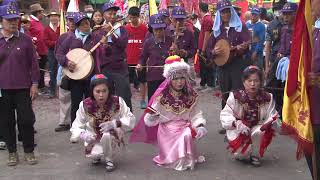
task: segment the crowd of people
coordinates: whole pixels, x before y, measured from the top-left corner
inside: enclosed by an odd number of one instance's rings
[[[222,127],[218,132],[226,135],[228,146],[234,158],[240,161],[248,161],[254,166],[260,166],[263,155],[281,125],[281,113],[283,93],[290,56],[293,27],[298,5],[284,0],[273,2],[273,16],[269,15],[265,9],[253,6],[242,16],[240,8],[235,6],[228,0],[218,1],[214,13],[210,12],[207,3],[199,3],[200,15],[187,13],[183,7],[176,5],[171,6],[145,18],[139,7],[131,7],[126,18],[118,17],[117,12],[121,9],[111,3],[105,3],[101,9],[93,10],[89,13],[79,12],[67,12],[65,18],[68,32],[60,33],[60,12],[52,9],[45,17],[43,8],[38,3],[30,6],[30,14],[20,14],[16,2],[12,0],[0,7],[1,24],[0,39],[0,123],[0,149],[7,149],[9,153],[8,166],[18,165],[18,158],[16,136],[16,123],[19,134],[19,139],[23,144],[26,163],[36,164],[37,160],[34,154],[34,125],[36,118],[32,108],[32,103],[38,95],[59,99],[60,107],[59,122],[54,131],[71,131],[71,142],[76,144],[80,140],[84,141],[86,157],[90,157],[94,164],[104,161],[107,171],[112,171],[116,166],[112,155],[124,144],[124,130],[133,130],[129,142],[142,142],[157,145],[159,153],[153,160],[157,165],[178,170],[194,169],[196,163],[204,162],[204,157],[196,152],[195,142],[207,134],[206,120],[202,113],[198,99],[200,92],[221,92],[221,111],[220,118]],[[98,43],[102,44],[91,53],[94,66],[89,76],[83,79],[73,79],[64,74],[65,70],[76,72],[80,66],[67,56],[68,52],[78,48],[89,51]],[[140,108],[145,110],[143,115],[137,122],[133,112],[130,83],[139,93]],[[226,62],[222,66],[215,65],[214,59],[224,54],[223,46],[219,46],[220,40],[227,40],[230,52]],[[45,72],[50,74],[49,88],[45,86]],[[197,87],[194,74],[198,74],[201,82]],[[50,23],[45,27],[42,22],[46,16]],[[319,31],[319,19],[315,24],[315,31]],[[315,10],[314,15],[319,18],[320,11]],[[119,28],[113,29],[118,23],[123,23]],[[110,36],[105,35],[112,31]]]

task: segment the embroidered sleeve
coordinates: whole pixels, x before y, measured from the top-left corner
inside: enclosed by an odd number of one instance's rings
[[[236,116],[235,118],[233,110],[235,109],[236,104],[234,96],[235,95],[231,92],[227,100],[227,105],[223,109],[220,114],[220,118],[222,125],[222,127],[228,130],[234,129],[233,122],[236,121]]]
[[[72,126],[70,130],[72,134],[72,138],[73,137],[79,140],[79,139],[81,132],[85,131],[86,122],[87,122],[84,108],[83,101],[79,104],[79,108],[76,113],[76,118],[72,124]]]
[[[130,109],[126,104],[124,100],[120,97],[119,98],[120,110],[119,114],[120,112],[120,120],[122,125],[129,127],[129,129],[133,129],[135,125],[136,120],[135,117],[130,110]]]
[[[160,116],[153,116],[149,113],[146,113],[145,118],[144,116],[144,121],[147,126],[149,126],[149,127],[158,125],[158,124],[160,120],[160,118],[159,118]],[[159,104],[158,100],[160,99],[156,98],[151,106],[154,109],[158,111],[159,111]]]
[[[272,94],[269,93],[269,94],[271,98],[267,108],[265,118],[264,117],[265,121],[264,123],[266,123],[272,120],[274,116],[276,116],[278,113],[275,108],[275,101],[272,95]]]
[[[195,105],[192,109],[190,113],[191,123],[192,123],[192,127],[195,128],[202,124],[203,125],[205,126],[206,125],[206,121],[204,117],[203,118],[203,113],[199,106],[198,101],[197,101]]]

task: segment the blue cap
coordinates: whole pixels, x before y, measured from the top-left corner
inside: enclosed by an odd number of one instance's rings
[[[149,19],[149,23],[150,25],[153,29],[164,28],[166,27],[166,24],[165,24],[163,16],[160,14],[156,14],[152,15]]]
[[[160,11],[159,9],[159,14],[160,14],[165,17],[169,17],[170,16],[169,11],[168,9],[161,9]]]
[[[0,16],[5,19],[9,19],[20,18],[19,11],[17,7],[12,5],[3,5],[5,6],[1,6],[0,9]]]
[[[224,9],[228,8],[232,8],[232,5],[230,1],[228,0],[220,0],[222,1],[218,1],[217,4],[216,8],[218,11],[222,11]]]
[[[111,9],[113,9],[117,11],[121,9],[117,6],[116,6],[112,3],[105,3],[102,8],[103,12],[107,11]]]
[[[74,18],[74,14],[75,16],[76,12],[67,12],[66,17],[65,15],[66,19],[70,19],[73,20]]]
[[[172,13],[172,17],[178,19],[183,19],[187,18],[186,12],[184,8],[179,6],[177,6],[173,8]]]
[[[298,5],[295,3],[291,3],[289,2],[285,4],[281,10],[282,13],[285,12],[283,13],[290,12],[288,13],[292,12],[296,12],[298,8]]]
[[[17,6],[18,4],[17,5],[17,0],[3,0],[1,4],[1,6],[8,5],[12,5]]]
[[[74,14],[74,16],[73,20],[75,24],[76,24],[83,20],[84,19],[88,19],[89,21],[89,18],[86,14],[81,12],[78,12]]]
[[[256,7],[252,7],[250,10],[251,14],[253,14],[257,15],[261,14],[261,9],[260,8],[255,6]]]

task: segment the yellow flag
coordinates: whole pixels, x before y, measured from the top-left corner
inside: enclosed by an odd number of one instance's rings
[[[158,13],[156,2],[155,0],[149,0],[149,11],[150,13],[149,14],[150,16]]]
[[[66,32],[66,28],[65,17],[63,10],[61,8],[60,13],[60,35]]]
[[[312,47],[311,34],[312,29],[311,25],[312,21],[311,14],[311,4],[310,0],[301,0],[297,13],[294,29],[295,30],[292,36],[292,42],[290,56],[290,61],[286,85],[284,94],[282,114],[283,118],[283,130],[290,134],[298,142],[297,155],[298,160],[304,153],[312,153],[314,140],[313,133],[311,115],[311,108],[316,108],[310,106],[310,88],[307,87],[307,74],[311,71],[312,50],[311,52]]]

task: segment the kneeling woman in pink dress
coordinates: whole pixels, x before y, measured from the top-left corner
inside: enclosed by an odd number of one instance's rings
[[[149,105],[141,119],[135,128],[130,140],[132,142],[142,142],[156,144],[159,150],[158,156],[152,158],[157,165],[181,171],[189,169],[194,169],[195,164],[198,162],[199,157],[196,151],[195,142],[197,140],[204,136],[207,132],[205,126],[207,121],[202,117],[202,112],[199,108],[197,93],[193,90],[189,83],[189,76],[190,66],[186,63],[178,56],[171,56],[166,59],[163,76],[167,79],[158,87],[157,90],[150,100]]]

